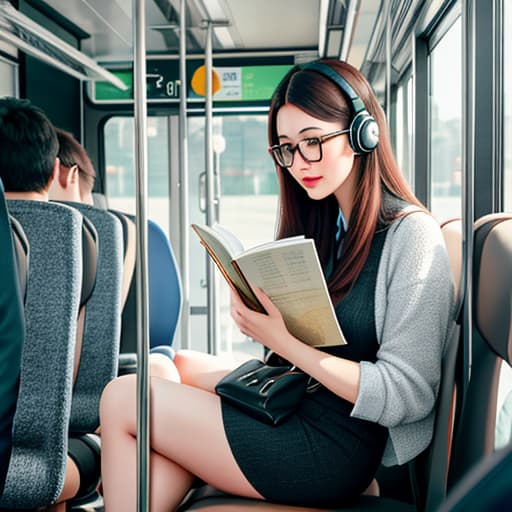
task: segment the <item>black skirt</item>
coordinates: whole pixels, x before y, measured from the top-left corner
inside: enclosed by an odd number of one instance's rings
[[[254,419],[223,401],[222,409],[225,432],[233,454],[242,472],[255,489],[268,501],[285,504],[322,507],[338,506],[360,495],[370,484],[379,466],[388,434],[387,429],[375,423],[349,417],[353,405],[337,397],[324,388],[315,393],[308,395],[297,412],[281,425],[274,427]]]

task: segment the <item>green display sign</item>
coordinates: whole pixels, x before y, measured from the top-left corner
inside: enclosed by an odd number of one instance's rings
[[[131,70],[121,71],[116,70],[110,72],[118,77],[124,84],[128,86],[128,89],[123,91],[112,84],[108,82],[98,81],[94,83],[94,99],[98,101],[129,100],[133,100],[133,73]]]
[[[279,64],[280,65],[228,66],[214,66],[214,90],[213,101],[218,102],[232,101],[239,102],[268,101],[279,82],[292,66]],[[147,86],[147,97],[151,100],[179,100],[180,92],[179,69],[178,60],[156,60],[147,62],[146,82]],[[133,99],[133,70],[112,70],[111,72],[118,77],[129,87],[125,92],[106,82],[96,82],[93,96],[95,101],[105,102],[128,101]],[[187,95],[188,99],[204,99],[204,67],[201,61],[187,62],[187,74],[188,80]]]

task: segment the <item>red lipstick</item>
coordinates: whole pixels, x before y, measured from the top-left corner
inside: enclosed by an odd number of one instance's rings
[[[315,185],[323,178],[319,176],[317,177],[306,177],[302,178],[302,180],[304,184],[307,188],[311,188],[315,186]]]

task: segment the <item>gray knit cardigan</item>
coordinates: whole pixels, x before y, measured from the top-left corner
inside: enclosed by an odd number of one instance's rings
[[[375,294],[375,317],[377,337],[380,344],[375,364],[362,360],[358,397],[350,415],[378,423],[389,428],[389,436],[382,461],[387,466],[405,463],[425,449],[431,441],[434,421],[434,407],[441,378],[441,361],[447,341],[454,326],[454,285],[448,257],[440,228],[435,219],[424,212],[414,212],[394,222],[389,229],[379,265]]]

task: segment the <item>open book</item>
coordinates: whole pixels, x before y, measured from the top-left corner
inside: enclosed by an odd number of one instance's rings
[[[234,234],[218,224],[211,226],[193,224],[192,227],[199,237],[201,242],[215,262],[230,286],[237,290],[246,305],[255,311],[266,312],[252,291],[251,286],[261,288],[269,297],[281,313],[290,333],[305,343],[314,346],[330,346],[346,344],[346,341],[340,329],[328,291],[313,240],[298,236],[275,241],[246,250]]]

